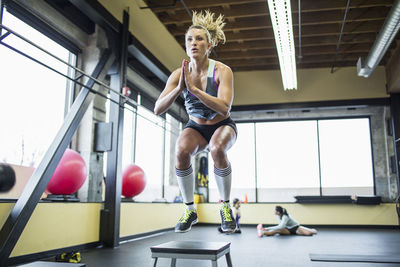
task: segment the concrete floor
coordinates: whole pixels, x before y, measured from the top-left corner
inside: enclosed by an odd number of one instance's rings
[[[218,232],[215,226],[194,226],[190,232],[182,234],[178,234],[171,231],[151,237],[124,243],[117,249],[100,248],[82,252],[82,261],[89,267],[151,266],[151,260],[150,247],[155,245],[174,240],[186,240],[219,241],[231,242],[231,256],[234,267],[286,266],[400,266],[400,264],[356,263],[330,262],[311,262],[308,253],[333,254],[391,255],[400,255],[400,231],[395,229],[379,229],[329,228],[320,228],[318,234],[312,237],[298,236],[289,236],[257,237],[255,227],[242,227],[242,234],[225,235]],[[211,262],[204,260],[183,260],[177,259],[177,267],[189,266],[194,267],[211,266]],[[170,266],[170,259],[159,259],[157,266]],[[225,258],[221,257],[218,261],[218,266],[227,266]]]

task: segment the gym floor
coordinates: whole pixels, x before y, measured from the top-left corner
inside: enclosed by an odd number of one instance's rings
[[[170,231],[149,237],[123,243],[116,249],[100,248],[81,252],[82,260],[87,266],[106,267],[151,266],[151,258],[150,247],[166,242],[176,240],[195,240],[223,242],[231,242],[231,254],[233,266],[237,267],[282,266],[400,266],[399,264],[324,262],[312,262],[309,258],[309,253],[330,254],[388,255],[398,255],[400,251],[400,231],[395,229],[347,228],[318,228],[318,234],[312,237],[298,236],[289,236],[257,237],[255,227],[246,226],[242,227],[242,234],[225,235],[218,232],[216,226],[203,225],[194,226],[190,232],[181,234]],[[193,260],[177,259],[177,267],[189,266],[194,267],[211,266],[211,262],[207,260]],[[157,264],[158,267],[170,266],[170,259],[160,258]],[[218,259],[218,266],[226,266],[225,256]]]

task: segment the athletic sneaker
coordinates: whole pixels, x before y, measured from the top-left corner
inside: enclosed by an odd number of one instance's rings
[[[257,233],[258,237],[263,237],[264,235],[264,231],[262,225],[263,224],[258,224],[257,227]]]
[[[221,228],[224,233],[233,233],[236,229],[237,227],[236,222],[233,218],[232,211],[230,207],[229,203],[223,203],[221,209],[220,208],[221,222]]]
[[[198,221],[197,214],[195,210],[191,210],[185,209],[185,211],[183,215],[180,219],[175,227],[175,232],[187,232],[191,230],[192,225],[193,225],[199,222]]]

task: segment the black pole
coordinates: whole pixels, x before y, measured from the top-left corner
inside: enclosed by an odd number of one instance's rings
[[[255,159],[254,163],[255,171],[255,202],[258,203],[258,186],[257,163],[257,144],[256,124],[257,123],[253,123],[253,127],[254,141],[254,146],[255,150],[254,153]]]
[[[6,266],[9,257],[32,214],[56,168],[59,162],[70,142],[94,96],[87,87],[91,88],[94,84],[94,80],[89,80],[86,87],[83,87],[81,91],[72,106],[70,111],[65,118],[64,122],[42,160],[27,183],[23,192],[9,215],[0,232],[0,266]],[[102,56],[91,76],[98,77],[109,62],[111,57],[111,52],[107,50]]]
[[[316,121],[317,125],[317,136],[318,154],[318,159],[319,177],[319,189],[320,195],[322,198],[322,179],[321,166],[321,162],[320,145],[320,141],[319,124],[319,120]]]
[[[4,5],[3,0],[0,0],[0,24],[2,24],[3,16],[3,11]],[[0,27],[0,37],[2,33],[2,30]]]
[[[163,153],[162,163],[162,167],[161,184],[161,196],[164,200],[165,198],[165,190],[164,186],[165,182],[165,168],[166,162],[165,158],[166,150],[165,152],[166,136],[166,118],[165,121],[163,123],[164,128],[163,135],[163,149],[162,153]]]
[[[115,248],[119,246],[120,212],[122,177],[122,149],[123,133],[124,111],[122,100],[119,94],[111,90],[110,97],[114,101],[110,103],[110,115],[109,119],[112,124],[112,150],[108,154],[107,164],[106,187],[104,208],[101,212],[100,231],[100,238],[104,246]],[[126,83],[127,54],[129,31],[129,14],[124,10],[123,17],[123,24],[120,33],[121,38],[119,44],[121,46],[116,45],[115,48],[120,48],[119,61],[119,67],[114,65],[114,72],[110,73],[111,81],[111,88],[121,90],[122,86]]]
[[[299,61],[301,60],[303,56],[302,55],[301,35],[301,0],[298,0],[298,22],[299,30],[298,35],[299,39],[298,46],[299,47],[297,59],[298,57]]]
[[[333,63],[332,62],[331,73],[333,73],[336,61],[340,46],[341,40],[343,33],[344,28],[349,8],[350,0],[347,0],[346,8],[345,11],[344,18],[342,22],[341,29],[338,40],[336,48],[336,50]]]
[[[399,165],[400,153],[400,94],[396,93],[398,94],[390,94],[390,99],[391,123],[393,135],[394,149],[394,158],[395,163],[393,167],[397,178],[398,186],[400,185]]]

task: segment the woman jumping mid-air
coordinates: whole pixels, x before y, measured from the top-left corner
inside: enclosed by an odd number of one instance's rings
[[[185,101],[185,107],[190,119],[181,133],[176,144],[176,175],[185,206],[185,211],[175,227],[175,232],[186,232],[190,230],[192,225],[198,222],[197,215],[194,205],[194,175],[191,163],[191,157],[204,149],[208,148],[214,161],[214,173],[219,193],[222,200],[220,210],[222,232],[233,233],[237,227],[229,204],[231,187],[231,166],[226,154],[236,141],[237,131],[235,123],[230,117],[230,111],[233,99],[233,74],[230,68],[221,62],[209,58],[211,50],[220,42],[225,43],[225,36],[222,29],[225,24],[222,14],[215,19],[213,14],[208,11],[198,13],[193,12],[193,25],[190,26],[185,35],[186,52],[191,61],[183,60],[182,65],[171,74],[164,89],[156,102],[154,112],[157,116],[167,111],[179,95],[183,94]]]

